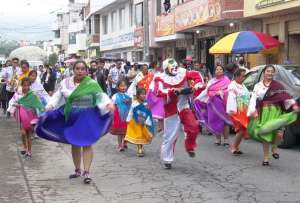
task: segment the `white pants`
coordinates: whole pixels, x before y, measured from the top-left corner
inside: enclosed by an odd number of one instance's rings
[[[174,152],[176,141],[178,137],[178,131],[181,124],[180,120],[179,115],[176,114],[164,119],[164,129],[163,142],[161,148],[161,159],[165,162],[169,163],[173,161],[174,159]]]

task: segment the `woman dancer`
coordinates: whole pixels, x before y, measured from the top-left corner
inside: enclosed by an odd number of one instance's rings
[[[111,123],[112,116],[109,112],[113,111],[114,107],[109,98],[105,93],[103,93],[98,83],[87,76],[87,71],[88,67],[84,61],[77,61],[73,66],[74,76],[66,78],[61,82],[57,92],[52,96],[47,106],[48,112],[39,121],[36,131],[37,135],[43,138],[72,145],[72,156],[75,169],[75,173],[69,176],[72,178],[76,178],[82,175],[84,178],[84,183],[89,184],[92,180],[89,175],[93,157],[93,151],[92,146],[98,139],[109,131]],[[82,174],[81,173],[81,160],[83,160],[83,166],[84,170]],[[58,108],[60,104],[64,104],[62,107]],[[52,109],[57,108],[56,111]]]
[[[282,128],[287,125],[293,122],[297,119],[297,114],[294,112],[299,112],[299,107],[294,100],[281,83],[273,79],[275,72],[275,67],[272,65],[266,65],[263,71],[264,76],[262,81],[255,85],[250,101],[247,114],[248,116],[252,117],[248,127],[248,131],[251,137],[256,140],[262,142],[264,155],[264,159],[262,163],[263,166],[269,166],[269,156],[270,144],[272,145],[271,149],[273,158],[275,159],[279,159],[279,155],[277,151],[277,146],[280,139],[283,135]],[[287,112],[291,110],[294,111]]]
[[[147,94],[147,99],[148,105],[154,119],[157,119],[157,132],[161,132],[163,129],[164,110],[164,99],[156,96],[154,92],[155,84],[154,80],[152,80],[151,84],[150,82],[149,90]],[[158,63],[153,63],[154,73],[154,77],[152,78],[158,77],[161,73],[162,75],[163,71],[161,67],[156,64]]]
[[[232,154],[236,155],[240,155],[244,153],[239,148],[241,142],[243,138],[246,139],[248,138],[247,128],[249,121],[248,117],[247,116],[248,105],[250,100],[250,94],[247,88],[241,83],[244,81],[245,77],[246,70],[242,69],[239,69],[235,71],[234,76],[233,74],[234,79],[230,84],[228,87],[228,98],[227,102],[226,111],[230,116],[233,122],[236,133],[235,141],[234,142],[231,146],[231,150]]]
[[[142,88],[138,88],[136,92],[136,100],[132,103],[127,119],[128,124],[127,129],[125,140],[133,144],[137,144],[137,155],[138,157],[142,157],[144,156],[144,152],[143,145],[151,143],[154,132],[153,122],[151,113],[147,108],[145,103],[146,95],[146,90]]]
[[[228,94],[227,90],[229,83],[230,85],[230,80],[224,74],[224,69],[221,65],[217,65],[215,73],[215,77],[211,79],[208,83],[206,88],[195,100],[194,106],[198,116],[201,121],[204,122],[206,128],[211,132],[216,135],[216,139],[215,143],[217,146],[221,145],[221,135],[225,136],[224,137],[224,141],[223,146],[229,146],[228,135],[229,137],[229,127],[232,123],[228,115],[227,115],[225,107],[226,107],[227,98]]]
[[[21,150],[21,154],[26,156],[30,158],[32,156],[31,143],[31,135],[33,131],[33,126],[37,121],[37,115],[44,110],[44,107],[37,95],[34,94],[30,89],[31,82],[30,82],[29,78],[23,78],[21,81],[21,89],[15,93],[11,100],[9,101],[9,105],[8,112],[15,115],[15,117],[20,126],[23,146],[23,150]]]
[[[123,140],[126,134],[127,125],[126,120],[131,104],[132,100],[131,97],[126,94],[127,88],[127,83],[125,79],[121,79],[117,84],[118,92],[112,96],[112,100],[115,106],[114,117],[111,130],[111,134],[119,136],[118,137],[118,148],[117,146],[118,151],[124,151],[125,148],[127,148],[127,142]]]

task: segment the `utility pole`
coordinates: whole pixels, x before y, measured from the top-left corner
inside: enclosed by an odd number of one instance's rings
[[[148,62],[150,62],[149,57],[149,4],[148,6],[149,0],[144,0],[143,3],[143,22],[144,32],[144,36],[143,57],[143,61]]]

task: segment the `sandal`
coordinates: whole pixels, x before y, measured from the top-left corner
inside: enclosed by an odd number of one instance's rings
[[[69,178],[70,179],[77,178],[81,176],[81,170],[79,169],[75,169],[75,173],[70,175]]]
[[[274,159],[279,159],[280,157],[278,153],[273,153],[272,155]]]

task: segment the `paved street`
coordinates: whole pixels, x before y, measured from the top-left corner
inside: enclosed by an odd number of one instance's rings
[[[252,141],[248,141],[241,147],[246,154],[241,157],[233,157],[225,147],[215,147],[211,136],[200,136],[199,141],[199,146],[196,159],[190,159],[184,151],[181,138],[177,144],[176,159],[173,170],[166,170],[162,168],[159,159],[159,153],[161,137],[156,137],[152,145],[146,147],[146,157],[138,159],[135,155],[135,147],[130,144],[128,152],[123,153],[115,152],[115,137],[108,135],[95,145],[95,156],[92,171],[92,176],[94,181],[93,185],[83,185],[82,179],[69,180],[68,176],[73,170],[69,147],[40,139],[34,141],[33,150],[33,159],[25,160],[19,155],[18,148],[19,143],[17,127],[12,119],[7,120],[1,117],[0,128],[1,143],[0,152],[0,180],[2,184],[0,188],[0,202],[25,203],[54,202],[65,203],[90,202],[133,203],[137,202],[144,203],[187,202],[185,203],[208,202],[216,203],[253,202],[300,202],[300,155],[300,151],[296,149],[290,150],[281,150],[281,161],[272,160],[271,167],[261,167],[261,145]]]

